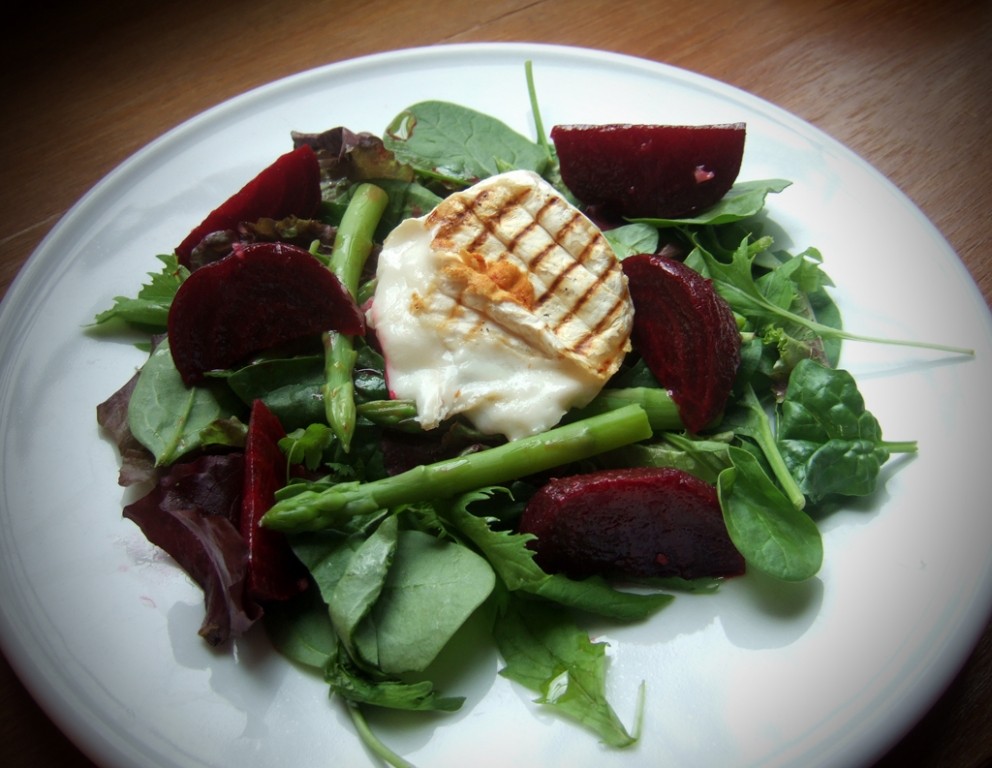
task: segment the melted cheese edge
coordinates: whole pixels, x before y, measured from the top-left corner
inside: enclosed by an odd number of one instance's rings
[[[633,309],[619,262],[600,231],[537,174],[512,170],[449,197],[427,216],[404,221],[388,235],[378,259],[376,292],[368,315],[386,359],[386,375],[391,397],[415,401],[420,424],[427,430],[458,413],[484,433],[505,435],[510,440],[542,432],[556,425],[568,410],[588,404],[618,368],[629,348]]]

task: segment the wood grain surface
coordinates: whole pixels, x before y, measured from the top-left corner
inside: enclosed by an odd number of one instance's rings
[[[0,295],[45,235],[75,201],[127,157],[169,129],[225,99],[292,73],[351,57],[411,46],[483,41],[536,41],[606,49],[671,64],[722,80],[768,100],[812,123],[853,149],[901,188],[948,239],[990,303],[992,296],[992,155],[988,133],[992,115],[992,4],[986,0],[917,1],[733,0],[690,3],[644,0],[489,0],[473,4],[449,0],[333,2],[283,0],[125,1],[85,3],[17,3],[6,12],[2,35],[0,146]],[[930,712],[877,764],[877,768],[910,766],[968,768],[992,765],[992,633],[987,631],[968,661]],[[12,768],[92,766],[39,709],[6,662],[0,658],[0,764]]]

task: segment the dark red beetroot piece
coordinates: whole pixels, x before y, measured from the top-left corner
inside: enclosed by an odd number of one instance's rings
[[[530,499],[521,519],[519,531],[537,536],[530,543],[537,563],[548,573],[563,573],[576,579],[600,574],[607,577],[679,577],[688,579],[737,576],[745,571],[744,561],[728,536],[714,487],[679,469],[638,467],[581,474],[549,481]]]
[[[206,371],[228,368],[253,354],[293,340],[331,330],[352,335],[364,334],[364,318],[354,299],[335,276],[305,249],[283,243],[260,242],[236,246],[230,255],[192,272],[176,293],[168,317],[168,339],[175,364],[187,387],[201,381]]]
[[[656,254],[640,254],[622,260],[634,309],[632,344],[660,384],[668,390],[679,409],[683,423],[690,432],[698,432],[714,422],[722,413],[733,386],[740,361],[740,335],[732,310],[724,299],[717,294],[710,281],[680,261]]]
[[[248,591],[253,598],[261,602],[288,600],[307,587],[307,579],[302,565],[293,553],[283,533],[259,526],[261,518],[274,504],[276,491],[286,483],[286,460],[277,443],[286,434],[279,420],[261,400],[255,400],[252,406],[245,450],[245,466],[240,523],[240,531],[248,550]]]
[[[191,253],[204,237],[213,232],[236,228],[241,222],[254,222],[261,218],[281,219],[290,216],[309,218],[315,214],[321,201],[319,164],[316,154],[309,145],[303,145],[278,158],[235,194],[208,215],[200,225],[193,229],[176,249],[179,263],[189,268]]]
[[[585,205],[595,207],[608,216],[632,218],[685,218],[709,208],[721,199],[732,186],[740,170],[745,140],[745,124],[690,126],[649,125],[559,125],[552,128],[551,135],[559,160],[562,179],[570,191]]]

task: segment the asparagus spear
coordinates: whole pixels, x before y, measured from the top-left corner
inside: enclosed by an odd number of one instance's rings
[[[352,516],[366,514],[403,504],[456,495],[478,488],[505,483],[511,480],[585,458],[651,437],[652,431],[646,412],[640,406],[632,404],[618,409],[560,426],[546,432],[512,441],[480,452],[417,467],[397,475],[365,483],[342,483],[322,491],[304,491],[280,500],[262,517],[261,524],[266,527],[291,532],[327,528]]]
[[[364,182],[355,189],[336,234],[329,267],[352,296],[357,296],[361,273],[373,246],[373,235],[388,201],[387,195],[380,187]],[[328,332],[323,335],[325,355],[325,382],[322,389],[327,420],[345,451],[349,450],[356,419],[353,381],[352,377],[356,354],[352,338],[346,334]]]
[[[576,413],[580,418],[617,409],[625,405],[636,404],[640,406],[646,411],[651,426],[654,431],[673,431],[685,429],[677,406],[666,389],[654,387],[632,387],[628,388],[612,388],[604,389],[586,406]]]
[[[411,400],[395,399],[388,400],[372,400],[356,405],[357,414],[380,426],[387,426],[395,430],[411,432],[420,432],[424,430],[416,420],[417,412],[415,403]]]
[[[607,412],[632,404],[638,405],[645,410],[653,431],[679,431],[685,428],[678,411],[678,407],[666,390],[655,387],[605,388],[586,406],[573,412],[568,418],[572,421]],[[379,425],[414,432],[422,430],[416,420],[417,414],[415,402],[408,400],[372,400],[356,406],[358,414]]]

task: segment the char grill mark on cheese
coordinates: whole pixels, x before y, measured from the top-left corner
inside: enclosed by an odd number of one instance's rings
[[[551,283],[546,287],[544,291],[538,299],[538,305],[542,306],[552,299],[556,298],[561,285],[568,277],[572,271],[579,267],[578,262],[572,262],[563,270],[559,271]]]
[[[590,329],[574,346],[574,351],[579,354],[584,354],[587,347],[601,335],[608,328],[619,320],[627,305],[624,297],[617,297],[615,302],[609,313],[603,315],[595,327]],[[599,366],[598,370],[601,374],[606,371],[610,361],[605,361]]]
[[[495,199],[490,189],[481,189],[474,195],[453,196],[444,201],[428,217],[428,226],[439,224],[435,236],[435,243],[453,246],[457,244],[457,236],[461,233],[476,230],[476,234],[470,242],[460,244],[462,248],[473,252],[478,251],[492,238],[501,242],[506,251],[513,252],[512,242],[504,242],[500,236],[498,229],[500,221],[504,214],[511,211],[530,195],[530,190],[523,187],[514,191],[513,195],[503,200]],[[488,210],[491,206],[486,204],[495,205],[495,211]],[[480,227],[472,227],[477,223]]]
[[[449,198],[428,216],[428,226],[434,228],[433,246],[456,252],[478,254],[491,264],[507,261],[524,264],[540,292],[533,304],[548,317],[550,331],[564,342],[563,351],[575,356],[584,354],[592,341],[618,317],[618,308],[626,299],[625,292],[618,293],[608,285],[611,277],[615,280],[620,267],[607,261],[605,272],[597,272],[593,262],[597,249],[608,248],[601,241],[602,235],[586,222],[583,216],[559,197],[545,197],[533,211],[534,189],[521,185],[508,192],[502,188],[483,188]],[[587,313],[582,310],[603,292],[612,293],[609,310],[598,315],[596,308]],[[460,295],[451,298],[468,309],[474,308]],[[608,362],[593,365],[598,371],[610,367]],[[527,221],[522,223],[518,220],[521,211],[527,211]],[[532,249],[536,239],[546,240],[540,248]],[[575,285],[563,289],[565,281],[574,281]],[[486,266],[486,273],[493,277],[492,267]]]
[[[432,429],[449,416],[463,414],[482,432],[501,433],[511,440],[551,428],[569,409],[587,404],[618,369],[630,347],[633,307],[620,263],[602,233],[548,183],[530,171],[510,171],[449,196],[425,217],[403,221],[387,238],[379,257],[378,284],[369,317],[383,348],[391,396],[415,401],[421,426]]]
[[[555,242],[551,241],[537,252],[536,256],[529,262],[528,267],[533,271],[539,269],[542,261],[553,252],[557,245]],[[544,295],[548,294],[546,290]]]

